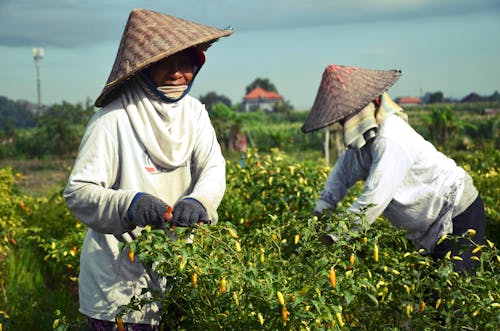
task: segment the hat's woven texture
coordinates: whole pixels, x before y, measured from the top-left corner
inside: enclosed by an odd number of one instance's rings
[[[190,47],[196,46],[205,51],[211,44],[221,38],[231,34],[233,30],[225,30],[203,25],[165,14],[143,9],[134,9],[130,14],[124,30],[115,61],[105,87],[95,103],[96,107],[101,107],[112,100],[122,83],[139,71],[156,62]]]
[[[322,77],[313,106],[301,129],[304,132],[309,132],[320,129],[358,112],[384,92],[397,81],[401,74],[400,70],[375,70],[335,65],[329,65],[325,70]]]

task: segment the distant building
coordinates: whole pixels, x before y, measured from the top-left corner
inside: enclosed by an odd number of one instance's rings
[[[418,97],[400,97],[395,100],[397,104],[402,105],[400,106],[413,105],[418,105],[422,104],[422,99]]]
[[[259,109],[267,111],[273,111],[274,106],[279,102],[283,100],[282,96],[276,92],[268,91],[258,86],[257,86],[244,97],[242,107],[244,112],[250,112]]]
[[[495,116],[500,114],[500,109],[496,108],[487,108],[483,110],[483,115],[490,116]]]
[[[474,92],[472,92],[461,100],[461,102],[478,102],[483,101],[483,98],[478,94]]]

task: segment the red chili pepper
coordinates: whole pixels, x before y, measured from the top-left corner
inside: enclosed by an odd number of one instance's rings
[[[163,214],[163,218],[167,221],[170,221],[171,220],[173,216],[172,211],[173,210],[172,206],[169,205],[166,212]]]

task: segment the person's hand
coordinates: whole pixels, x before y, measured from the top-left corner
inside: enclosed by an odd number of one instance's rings
[[[173,210],[172,225],[182,227],[189,227],[201,222],[202,223],[209,223],[209,218],[207,213],[204,207],[200,202],[195,199],[191,198],[187,198],[182,200],[175,204]]]
[[[329,246],[335,244],[339,241],[339,237],[337,235],[333,234],[322,234],[324,235],[320,235],[318,239],[321,243],[327,246]]]
[[[313,215],[316,216],[320,216],[326,212],[326,211],[334,209],[334,206],[333,206],[325,201],[320,199],[316,202],[316,204],[313,210]]]
[[[143,227],[150,225],[156,227],[163,227],[165,223],[164,215],[168,212],[168,205],[162,200],[150,194],[141,192],[135,195],[130,206],[129,207],[127,213],[127,220],[133,225]]]

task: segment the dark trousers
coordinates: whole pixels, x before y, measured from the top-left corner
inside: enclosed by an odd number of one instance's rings
[[[471,272],[474,267],[478,264],[478,261],[471,259],[472,256],[480,256],[480,251],[472,255],[472,251],[475,247],[475,245],[479,245],[485,243],[485,214],[484,205],[482,199],[478,196],[474,202],[462,213],[452,219],[453,225],[453,236],[459,236],[471,229],[475,230],[475,235],[467,238],[462,238],[457,241],[448,238],[438,245],[436,247],[432,258],[441,259],[451,250],[451,256],[460,256],[463,260],[452,260],[454,265],[454,270],[458,272]]]
[[[88,318],[89,326],[91,331],[121,331],[116,323],[111,321],[107,321],[90,318]],[[153,326],[144,324],[140,324],[124,323],[124,331],[156,331],[160,329],[156,326]]]

